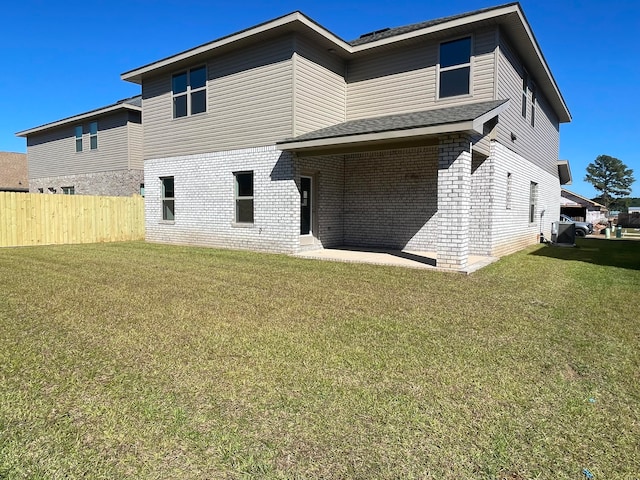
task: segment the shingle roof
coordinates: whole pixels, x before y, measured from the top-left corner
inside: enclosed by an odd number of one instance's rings
[[[471,121],[487,113],[503,104],[509,100],[495,100],[470,104],[460,105],[437,109],[415,112],[354,120],[338,124],[301,135],[294,138],[290,138],[278,143],[284,143],[340,137],[356,135],[435,126]]]
[[[517,2],[481,9],[465,13],[422,22],[394,28],[386,28],[362,35],[358,39],[348,42],[351,46],[360,45],[395,36],[433,26],[469,16],[491,11],[496,9],[503,8],[507,6],[513,5]]]
[[[115,103],[73,116],[65,118],[16,133],[17,136],[26,136],[30,134],[39,132],[46,129],[60,126],[67,123],[89,118],[115,110],[129,106],[140,108],[142,107],[142,96],[140,95],[135,96],[116,101]]]

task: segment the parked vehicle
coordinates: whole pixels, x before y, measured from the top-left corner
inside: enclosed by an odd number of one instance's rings
[[[562,214],[560,216],[560,221],[571,222],[575,224],[575,230],[576,236],[583,237],[593,233],[593,224],[586,222],[577,222],[572,218],[566,215]]]

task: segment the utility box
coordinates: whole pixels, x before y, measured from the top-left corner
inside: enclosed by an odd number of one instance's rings
[[[570,246],[574,246],[575,244],[576,233],[575,232],[575,223],[571,222],[557,221],[552,223],[551,236],[551,240],[553,244],[559,245]]]

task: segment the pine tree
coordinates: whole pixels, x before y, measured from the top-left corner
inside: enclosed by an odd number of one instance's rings
[[[598,196],[602,199],[602,203],[608,208],[615,199],[630,195],[632,182],[636,181],[633,176],[633,170],[628,168],[620,159],[606,155],[599,155],[595,160],[587,166],[587,173],[585,180],[593,185],[595,189],[602,193]]]

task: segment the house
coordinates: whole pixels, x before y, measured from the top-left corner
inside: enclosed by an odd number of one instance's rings
[[[29,172],[29,186],[31,192],[92,195],[127,196],[140,193],[143,183],[142,118],[141,95],[119,101],[111,105],[19,132],[15,135],[26,137]]]
[[[559,218],[561,185],[570,181],[568,163],[558,161],[560,124],[571,121],[570,113],[518,2],[445,18],[370,32],[348,43],[298,11],[121,74],[122,79],[143,87],[146,233],[147,241],[238,248],[289,253],[342,246],[405,249],[434,253],[438,268],[464,270],[471,255],[501,256],[537,242],[541,233],[549,237],[552,222]]]
[[[27,160],[26,155],[22,153],[6,152],[0,152],[0,192],[28,192]]]
[[[563,188],[561,191],[561,204],[560,213],[568,216],[577,221],[584,221],[589,222],[595,225],[600,220],[606,220],[608,212],[608,210],[605,206]]]

